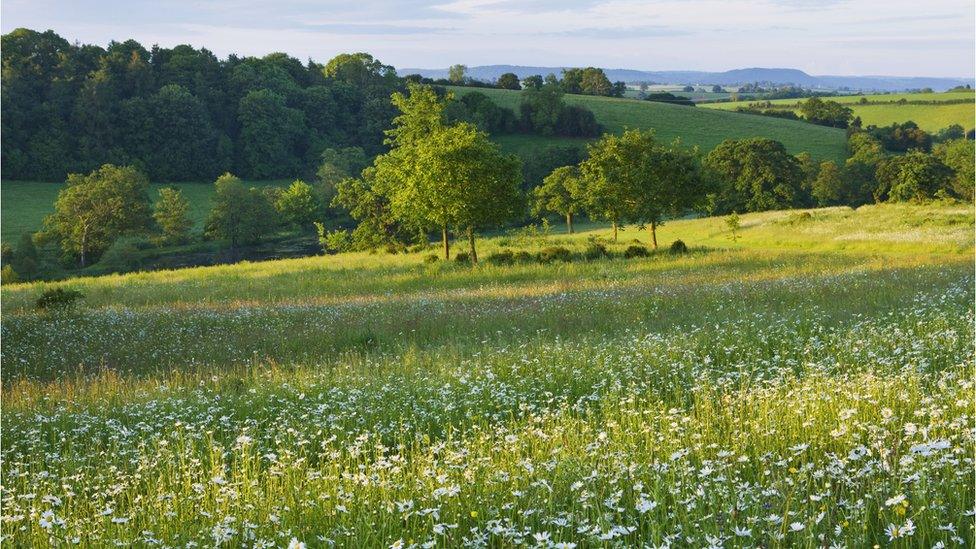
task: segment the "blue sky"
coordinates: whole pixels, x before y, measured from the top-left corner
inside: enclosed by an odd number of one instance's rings
[[[0,26],[5,33],[17,27],[52,29],[72,41],[105,44],[112,39],[134,38],[146,45],[172,46],[183,43],[206,47],[222,57],[230,53],[257,55],[278,51],[323,62],[340,52],[368,51],[386,63],[399,67],[441,68],[451,64],[588,65],[649,70],[724,70],[753,66],[798,68],[813,74],[973,77],[976,9],[973,0],[892,1],[888,0],[527,0],[349,0],[341,2],[294,0],[218,0],[210,2],[130,0],[87,1],[4,0],[0,6]]]

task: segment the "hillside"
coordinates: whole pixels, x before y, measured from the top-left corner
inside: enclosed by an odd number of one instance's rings
[[[927,131],[934,132],[953,124],[958,124],[968,130],[973,129],[976,124],[976,104],[973,91],[957,92],[906,94],[890,94],[829,97],[829,100],[845,104],[853,110],[855,116],[859,116],[865,125],[873,125],[884,126],[911,120]],[[700,103],[701,108],[724,110],[733,110],[751,102]],[[802,99],[782,99],[769,102],[783,108],[796,107]],[[932,104],[915,104],[911,102],[932,102]],[[959,103],[963,100],[969,100],[969,103]],[[863,99],[870,104],[861,104]],[[793,108],[796,113],[799,108]],[[899,101],[907,102],[902,105]]]
[[[610,251],[616,257],[568,262],[466,265],[425,259],[427,254],[356,254],[2,286],[2,471],[6,518],[0,526],[6,545],[162,545],[284,546],[407,547],[407,542],[452,548],[475,536],[491,547],[522,546],[529,539],[589,547],[659,545],[671,538],[695,546],[746,537],[751,547],[881,544],[896,521],[924,547],[950,540],[949,528],[972,546],[973,480],[973,213],[970,206],[880,206],[742,215],[741,239],[729,241],[722,218],[676,221],[662,227],[664,242],[680,237],[693,247],[689,254],[623,258],[621,251],[644,233],[631,230]],[[485,256],[503,247],[529,252],[551,245],[583,250],[590,236],[607,240],[605,227],[570,236],[502,236],[485,243]],[[76,288],[85,294],[73,311],[41,312],[32,306],[42,289]]]
[[[726,139],[765,137],[782,142],[791,153],[809,152],[813,157],[826,160],[843,161],[846,155],[846,138],[843,130],[822,127],[801,122],[690,107],[685,107],[639,100],[577,95],[564,95],[565,102],[590,108],[607,132],[618,133],[627,128],[653,129],[659,138],[666,140],[679,138],[688,146],[696,146],[707,152]],[[501,136],[498,141],[513,151],[544,147],[555,144],[580,144],[581,140],[554,139],[535,136]],[[486,94],[499,105],[518,111],[521,92],[509,90],[451,87],[456,94],[461,95],[475,91]]]

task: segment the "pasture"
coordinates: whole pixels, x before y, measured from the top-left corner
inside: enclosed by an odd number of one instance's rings
[[[687,146],[698,146],[703,152],[708,152],[724,140],[757,137],[765,137],[782,142],[791,153],[809,152],[814,158],[842,162],[846,157],[846,138],[843,130],[810,125],[804,122],[764,117],[744,116],[740,113],[680,106],[641,100],[567,94],[563,97],[567,104],[583,106],[593,111],[598,122],[610,133],[620,133],[626,128],[653,129],[659,138],[669,141],[678,138]],[[582,143],[582,140],[571,140],[538,136],[501,136],[497,140],[510,151],[517,152],[527,147],[539,149],[568,142]],[[457,96],[473,92],[484,93],[500,106],[510,108],[518,113],[521,92],[501,89],[451,87]]]
[[[15,546],[197,545],[347,547],[536,546],[540,547],[683,546],[970,546],[974,543],[973,212],[968,204],[870,206],[742,215],[740,239],[731,241],[722,218],[672,221],[660,228],[659,241],[685,240],[692,252],[625,259],[620,252],[648,234],[631,226],[614,245],[605,227],[592,226],[577,235],[514,233],[480,241],[482,258],[503,249],[532,252],[557,245],[580,253],[597,237],[614,257],[570,262],[465,265],[424,259],[436,249],[404,255],[353,254],[4,286],[2,296],[3,542]],[[43,288],[70,287],[86,294],[76,308],[53,314],[35,311],[32,303]]]
[[[953,124],[958,124],[967,130],[973,129],[976,122],[976,104],[973,91],[956,91],[940,93],[890,94],[830,97],[826,99],[844,104],[852,109],[855,116],[860,116],[864,125],[888,126],[894,123],[901,123],[911,120],[918,124],[924,131],[935,132]],[[698,105],[704,108],[720,110],[734,110],[739,107],[744,107],[755,101],[712,103]],[[804,99],[781,99],[769,101],[776,107],[786,109],[797,106]],[[933,102],[930,104],[911,104],[915,101]],[[795,112],[799,113],[799,108],[791,108]],[[869,104],[861,104],[863,98]],[[969,100],[969,103],[959,103],[963,100]],[[901,104],[902,99],[907,103]]]

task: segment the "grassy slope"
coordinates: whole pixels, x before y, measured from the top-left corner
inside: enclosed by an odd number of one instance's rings
[[[884,102],[893,102],[903,99],[910,101],[942,101],[974,98],[974,92],[947,92],[926,94],[899,94],[832,97],[828,100],[839,102],[850,106],[856,116],[860,116],[865,125],[888,125],[913,120],[924,130],[933,132],[953,124],[959,124],[968,130],[974,128],[975,104],[917,105],[906,104],[862,105],[858,104],[863,96],[869,101]],[[750,102],[705,103],[700,107],[719,110],[733,110],[738,107],[746,105]],[[774,105],[792,106],[803,100],[791,99],[771,100]]]
[[[666,140],[680,138],[687,146],[698,145],[705,153],[726,139],[733,138],[766,137],[780,141],[793,153],[808,152],[816,158],[842,161],[845,156],[845,136],[842,130],[814,126],[801,122],[744,115],[737,113],[678,106],[637,100],[575,95],[565,95],[567,103],[584,106],[593,111],[597,119],[609,132],[618,133],[627,128],[654,129],[659,137]],[[579,143],[580,140],[551,139],[537,136],[504,136],[498,140],[510,150],[518,151],[528,147],[540,148],[553,143]],[[454,87],[454,92],[461,94],[477,91],[486,94],[499,105],[518,111],[520,96],[518,91]]]
[[[40,182],[3,180],[0,184],[0,237],[5,242],[16,242],[23,233],[40,230],[44,217],[53,211],[53,204],[63,183],[57,182]],[[212,183],[188,183],[160,184],[155,183],[151,184],[150,199],[154,201],[158,198],[157,189],[165,186],[174,186],[181,189],[190,204],[189,216],[193,222],[195,231],[200,231],[211,206]],[[250,185],[288,185],[290,180],[245,182]]]
[[[172,547],[228,536],[225,546],[285,546],[293,536],[311,546],[388,547],[400,540],[458,547],[473,530],[493,547],[523,546],[529,532],[592,547],[660,545],[666,535],[691,546],[740,541],[731,527],[749,530],[744,545],[818,547],[825,541],[852,547],[887,543],[886,527],[911,519],[915,532],[900,547],[949,543],[948,524],[972,547],[973,469],[972,386],[973,216],[971,206],[880,206],[816,210],[803,222],[792,211],[744,215],[741,241],[728,241],[720,218],[666,223],[661,237],[713,248],[682,256],[504,267],[422,263],[422,255],[355,254],[68,281],[88,294],[76,312],[50,317],[25,309],[44,283],[0,288],[3,311],[3,431],[4,543],[15,546],[65,545],[76,535],[80,546],[147,545],[150,537]],[[483,242],[485,252],[502,246],[585,245],[587,236],[608,234],[596,226],[589,233],[522,242],[511,236]],[[47,531],[41,513],[48,510],[65,523]],[[901,493],[906,504],[883,503]],[[630,229],[623,239],[647,236]]]

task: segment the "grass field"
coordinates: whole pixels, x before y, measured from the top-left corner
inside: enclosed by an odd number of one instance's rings
[[[740,240],[730,241],[722,219],[676,220],[659,229],[663,243],[680,237],[693,248],[688,255],[502,266],[424,262],[425,252],[403,255],[357,254],[4,286],[2,296],[2,543],[17,547],[141,545],[364,547],[529,546],[539,547],[684,546],[970,546],[974,544],[973,213],[970,205],[878,206],[743,215]],[[500,248],[532,250],[557,244],[582,251],[589,236],[606,240],[609,230],[596,227],[578,235],[502,236],[480,242],[483,257]],[[41,314],[30,305],[42,288],[75,287],[87,295],[73,312]],[[610,249],[616,253],[647,233],[630,227]]]
[[[968,130],[973,129],[976,124],[976,105],[973,92],[946,92],[943,93],[895,94],[829,97],[829,100],[842,103],[852,108],[855,116],[860,116],[865,125],[885,126],[894,123],[902,123],[910,120],[915,122],[924,130],[934,132],[953,124],[958,124]],[[699,107],[722,110],[734,110],[738,107],[747,106],[750,102],[705,103]],[[939,104],[920,105],[916,104],[896,104],[901,99],[908,101],[954,101],[969,99],[971,103]],[[784,107],[794,106],[801,100],[793,99],[771,100],[772,104]],[[891,104],[859,104],[862,97],[870,102],[886,102]]]
[[[59,191],[63,186],[63,182],[44,182],[3,180],[0,184],[0,234],[3,241],[15,243],[23,234],[36,231],[42,228],[44,218],[53,211],[53,205]],[[194,231],[200,232],[212,205],[210,198],[213,191],[212,182],[206,183],[195,183],[151,184],[150,199],[154,202],[158,197],[158,189],[164,186],[173,186],[179,188],[190,203],[189,217],[194,223]],[[251,185],[290,185],[290,179],[280,181],[250,181],[245,183]]]
[[[846,156],[846,138],[843,130],[812,125],[802,122],[691,107],[686,107],[639,100],[577,95],[564,95],[566,102],[587,107],[593,111],[598,121],[610,133],[620,133],[626,128],[654,129],[658,137],[667,140],[679,138],[688,146],[698,145],[705,153],[726,139],[737,138],[766,137],[780,141],[793,153],[808,152],[815,158],[842,162]],[[539,136],[504,136],[498,140],[512,151],[522,151],[528,148],[541,149],[550,145],[581,140],[552,139]],[[499,105],[518,111],[520,92],[508,90],[454,87],[455,93],[460,95],[474,91],[486,94]]]

